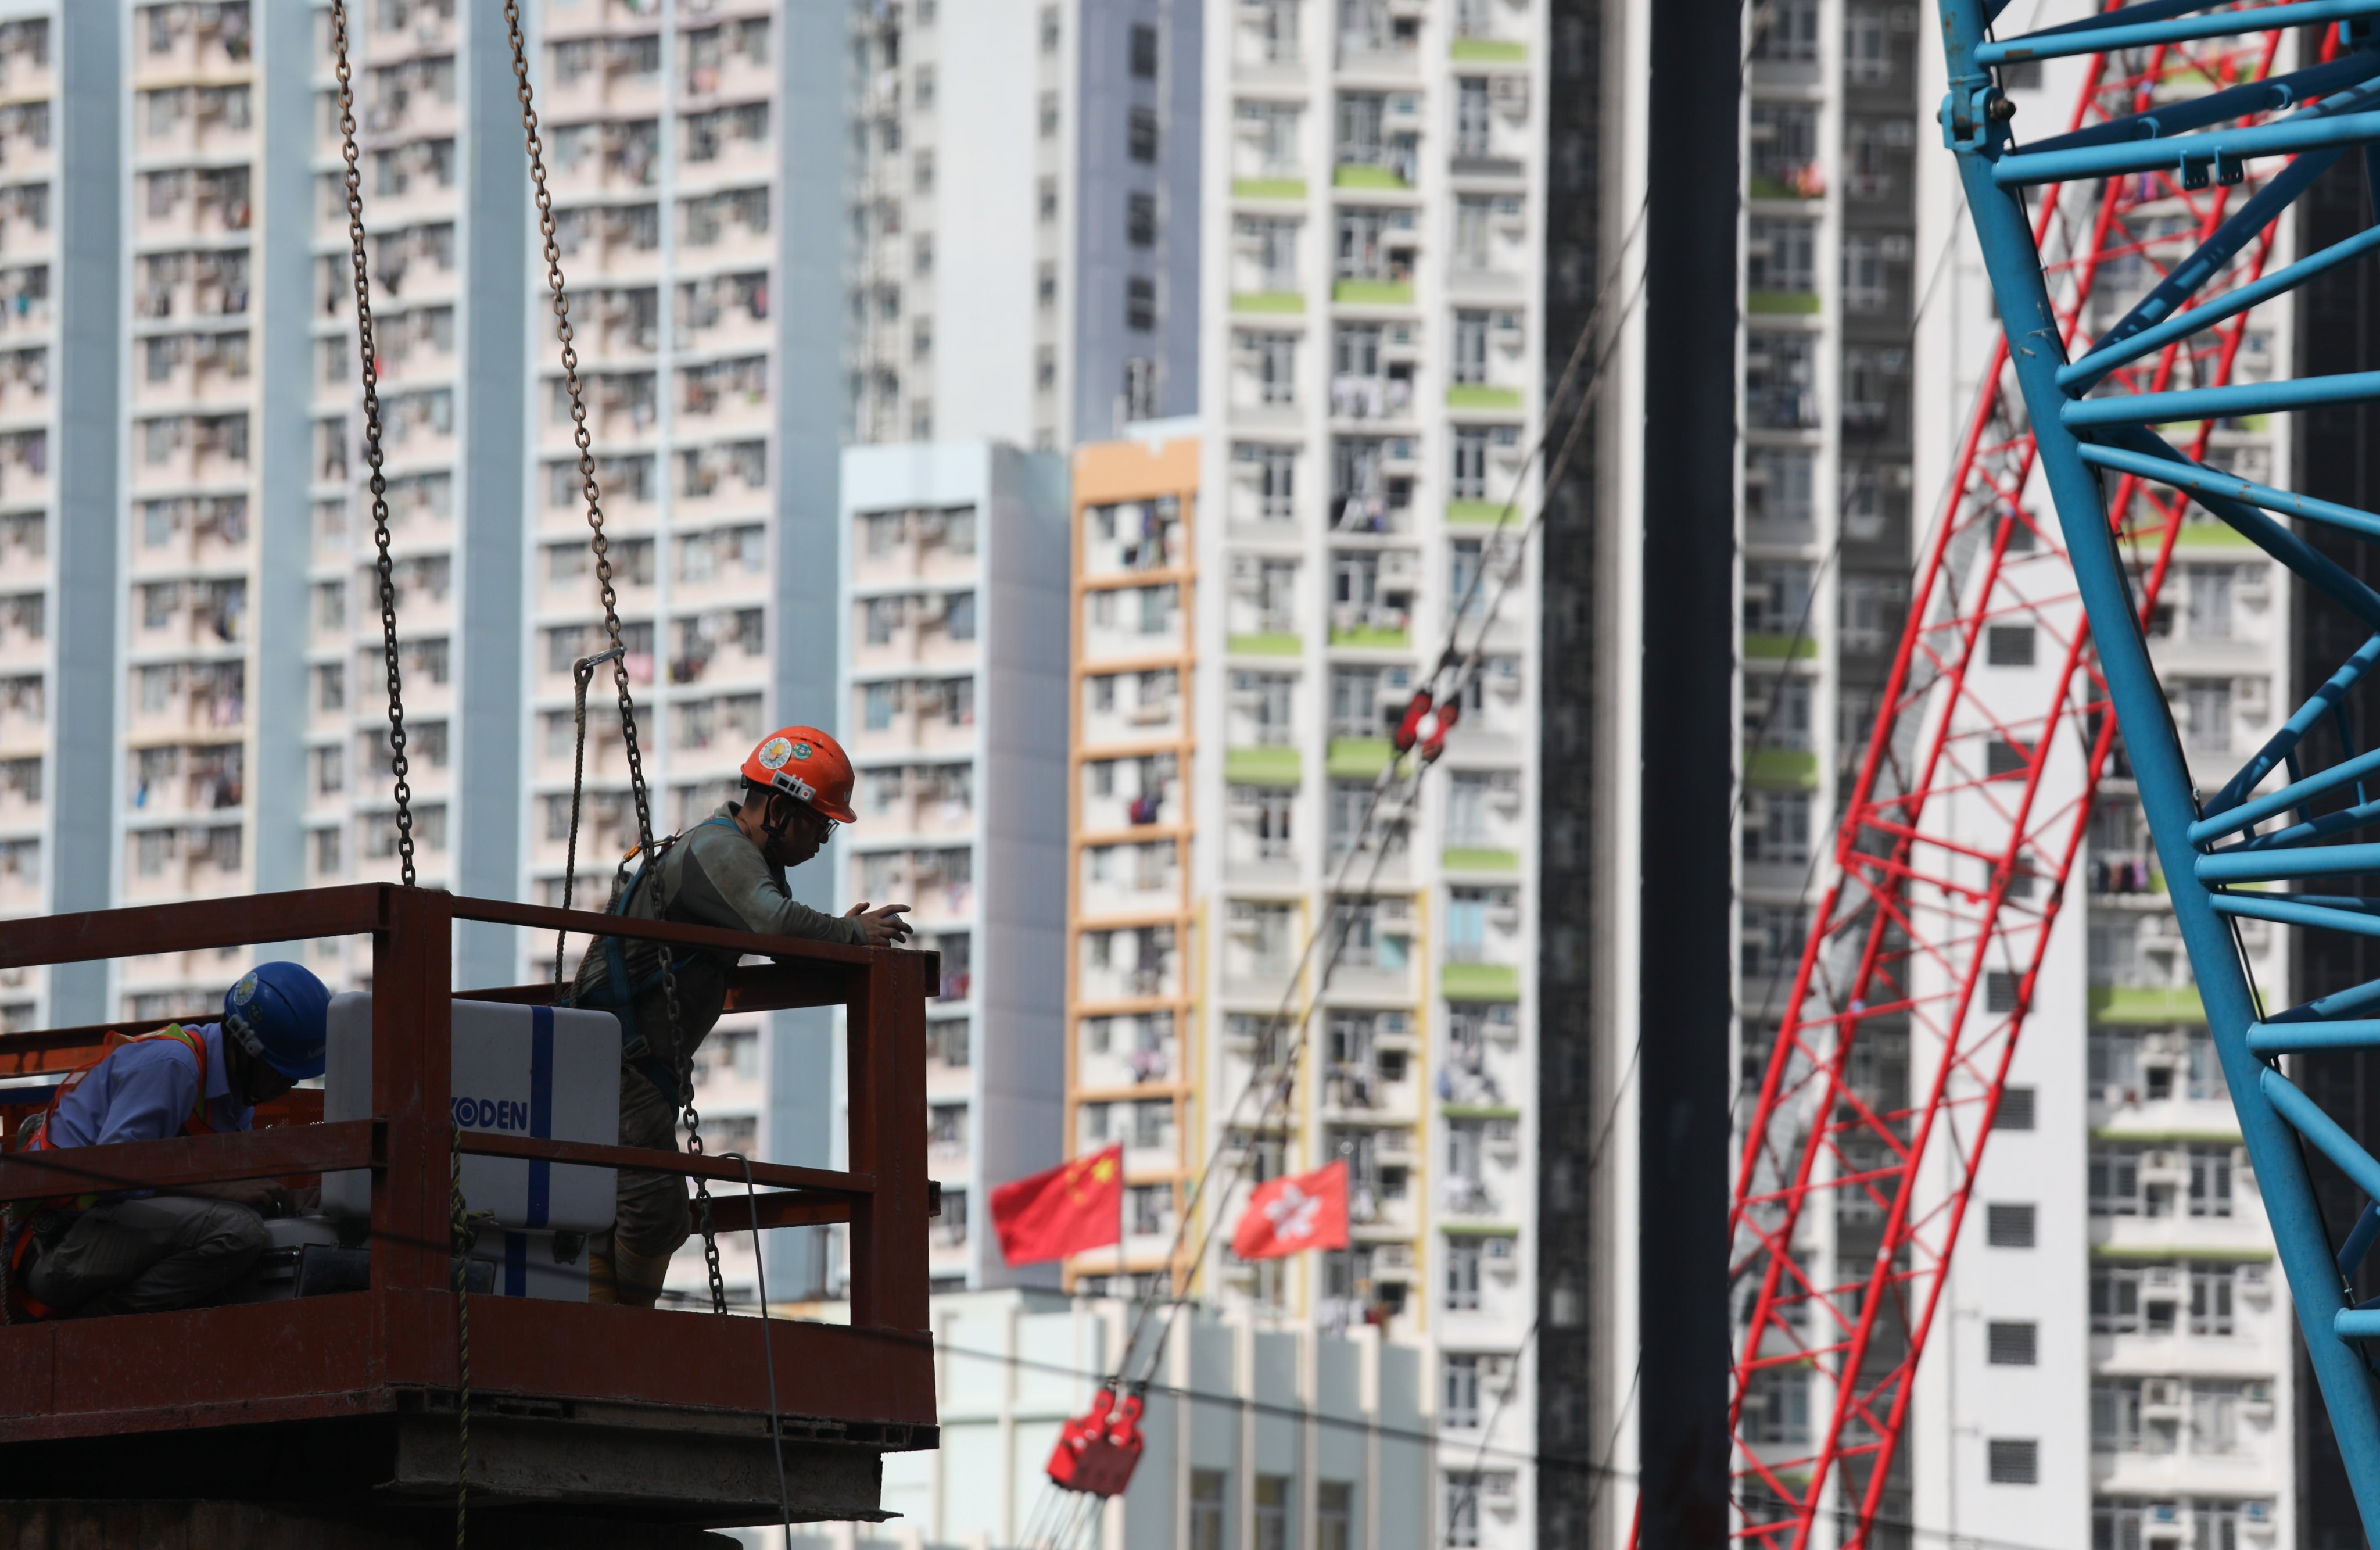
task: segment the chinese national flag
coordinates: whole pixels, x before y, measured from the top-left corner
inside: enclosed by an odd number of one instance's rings
[[[1308,1249],[1341,1250],[1349,1246],[1347,1164],[1342,1159],[1312,1172],[1272,1179],[1257,1188],[1234,1232],[1232,1250],[1243,1261],[1280,1257]]]
[[[1012,1265],[1058,1259],[1075,1252],[1120,1243],[1123,1188],[1121,1143],[1072,1160],[1057,1167],[1001,1185],[991,1192],[991,1219],[1006,1263]]]

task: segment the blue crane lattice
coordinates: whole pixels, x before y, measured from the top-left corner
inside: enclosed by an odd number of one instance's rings
[[[2342,1244],[2331,1241],[2310,1184],[2301,1142],[2333,1161],[2370,1200],[2380,1200],[2380,1164],[2286,1076],[2280,1057],[2297,1052],[2380,1046],[2380,980],[2281,1011],[2260,1007],[2235,932],[2239,920],[2380,936],[2380,897],[2277,891],[2276,886],[2380,873],[2380,846],[2354,836],[2380,824],[2380,750],[2356,753],[2343,705],[2380,657],[2380,595],[2274,519],[2282,515],[2380,541],[2380,516],[2249,481],[2181,454],[2154,426],[2380,400],[2380,372],[2094,397],[2112,371],[2380,249],[2380,225],[2255,280],[2217,291],[2209,286],[2331,165],[2359,150],[2375,195],[2380,193],[2380,0],[2307,0],[2217,11],[2215,0],[2146,0],[2026,36],[1993,39],[1988,29],[2008,0],[1937,0],[1950,89],[1940,112],[2039,447],[2038,477],[2055,503],[2115,712],[2312,1360],[2369,1536],[2380,1527],[2380,1432],[2370,1358],[2380,1353],[2380,1310],[2352,1307],[2348,1283],[2380,1231],[2380,1209],[2369,1204]],[[2164,690],[2144,642],[2102,487],[2107,476],[2130,475],[2174,487],[2296,574],[2318,605],[2347,609],[2372,635],[2236,774],[2210,794],[2195,790]],[[2028,190],[2070,178],[2157,175],[2191,189],[2241,181],[2252,161],[2287,159],[2214,235],[2071,362],[2066,360],[2025,205]],[[2265,29],[2314,24],[2327,29],[2322,62],[2278,76],[2158,102],[2134,116],[2020,147],[1995,73],[2004,65],[2118,50],[2151,50]],[[2318,768],[2305,735],[2328,720],[2342,751]]]

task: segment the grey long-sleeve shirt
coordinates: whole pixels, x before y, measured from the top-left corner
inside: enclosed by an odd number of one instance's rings
[[[857,921],[820,911],[791,898],[783,870],[772,866],[735,824],[737,804],[722,804],[708,821],[684,833],[629,900],[627,917],[864,946],[867,934]],[[697,949],[676,976],[679,1007],[677,1038],[673,1051],[664,995],[658,986],[638,996],[634,1014],[647,1041],[666,1062],[686,1057],[707,1035],[722,1011],[726,976],[740,954]],[[609,982],[608,955],[599,940],[582,957],[576,978],[577,999],[582,1006],[606,999],[600,994]],[[644,981],[659,968],[661,944],[627,942],[624,951],[632,982]]]

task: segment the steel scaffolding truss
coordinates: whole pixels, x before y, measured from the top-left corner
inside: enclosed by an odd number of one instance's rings
[[[2123,759],[2062,534],[2039,487],[2038,449],[2006,341],[1995,346],[1936,528],[1918,559],[1900,641],[1834,839],[1831,874],[1778,1019],[1762,1082],[1744,1119],[1731,1225],[1738,1312],[1731,1405],[1738,1533],[1770,1547],[1859,1544],[1908,1512],[1893,1470],[1923,1357],[2010,1066],[2102,776]],[[2045,186],[2022,228],[2060,345],[2104,337],[2120,302],[2174,280],[2183,257],[2230,224],[2259,183],[2195,176],[2178,164]],[[2224,89],[2269,77],[2280,32],[2210,41],[2152,40],[2123,54],[2092,54],[2064,140],[2090,142],[2194,82]],[[2094,516],[2129,577],[2141,619],[2152,619],[2184,516],[2180,496],[2126,472]],[[2228,384],[2249,321],[2246,311],[2132,352],[2107,379],[2120,393],[2158,393]],[[2201,287],[2215,293],[2261,277],[2274,233],[2261,222]],[[2028,627],[2038,670],[2011,677],[1973,672]],[[2212,421],[2200,421],[2192,456],[2204,455]]]

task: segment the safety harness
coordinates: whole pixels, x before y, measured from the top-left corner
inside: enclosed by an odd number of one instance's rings
[[[574,991],[566,1003],[613,1011],[621,1027],[623,1065],[641,1075],[674,1108],[681,1099],[678,1075],[648,1038],[634,1007],[637,998],[662,986],[665,958],[668,973],[684,973],[700,956],[698,949],[674,956],[658,953],[655,967],[643,977],[631,980],[623,940],[616,935],[601,938],[606,971],[602,985],[582,995]],[[635,874],[604,912],[625,917],[638,890],[685,836],[682,832],[666,836],[640,861]],[[716,824],[731,828],[737,827],[731,820],[714,815],[696,827]]]
[[[0,1216],[0,1251],[7,1258],[8,1318],[38,1320],[58,1317],[56,1311],[37,1300],[24,1288],[35,1242],[54,1243],[74,1218],[101,1200],[101,1192],[50,1197],[9,1206]],[[67,1075],[38,1115],[28,1120],[19,1136],[18,1152],[57,1150],[48,1136],[60,1103],[120,1049],[138,1044],[172,1041],[189,1051],[198,1068],[197,1093],[192,1110],[175,1133],[180,1137],[216,1134],[208,1116],[208,1051],[201,1031],[177,1024],[147,1034],[128,1036],[110,1031],[99,1058]]]

